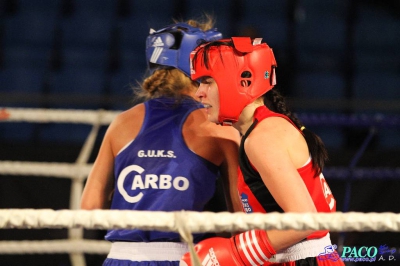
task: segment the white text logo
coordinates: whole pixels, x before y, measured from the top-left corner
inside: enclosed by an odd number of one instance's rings
[[[139,156],[137,157],[152,157],[161,158],[159,157],[166,158],[176,158],[175,154],[174,156],[174,151],[168,150],[169,151],[161,150],[139,150],[137,155]]]
[[[217,258],[216,257],[215,253],[213,249],[214,248],[210,248],[208,253],[207,255],[202,262],[202,266],[220,266],[220,264]]]
[[[129,173],[136,172],[132,182],[131,190],[135,190],[140,189],[140,190],[151,189],[168,189],[173,188],[180,191],[185,191],[189,186],[189,181],[187,178],[180,176],[174,178],[170,175],[164,174],[157,175],[153,174],[146,174],[142,177],[141,175],[144,171],[144,169],[137,165],[130,165],[122,170],[118,177],[117,186],[118,190],[126,201],[130,203],[135,203],[141,200],[143,196],[143,192],[139,192],[134,196],[129,195],[124,187],[124,183]]]

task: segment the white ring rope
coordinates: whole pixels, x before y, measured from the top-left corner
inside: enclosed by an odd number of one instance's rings
[[[355,212],[317,213],[313,214],[295,213],[271,213],[267,214],[257,213],[245,214],[247,213],[211,212],[195,212],[191,211],[169,212],[145,211],[111,210],[62,210],[40,209],[2,209],[0,213],[0,228],[30,228],[71,228],[102,229],[122,228],[129,229],[137,228],[145,230],[156,230],[174,232],[178,232],[182,230],[188,230],[192,233],[207,232],[225,232],[242,231],[260,228],[267,230],[273,229],[284,230],[288,229],[303,230],[309,229],[318,230],[328,229],[333,232],[358,231],[391,231],[395,232],[400,231],[400,214],[390,213],[365,213]]]
[[[5,110],[11,115],[5,120],[2,122],[23,122],[46,123],[56,122],[61,123],[72,123],[95,124],[108,125],[121,111],[92,110],[83,110],[61,109],[45,109],[23,108],[6,108]]]
[[[89,240],[40,240],[38,241],[0,241],[0,254],[42,254],[65,253],[82,253],[82,252],[94,254],[106,254],[110,251],[111,243],[107,241]]]
[[[63,163],[0,161],[0,174],[9,175],[23,175],[65,178],[69,178],[73,180],[71,187],[70,204],[71,209],[77,209],[84,180],[88,176],[93,164],[86,164],[101,125],[109,125],[111,121],[122,111],[88,110],[54,109],[3,108],[0,108],[0,122],[22,122],[45,123],[63,123],[88,124],[93,126],[84,144],[75,164]],[[0,253],[16,254],[31,253],[69,253],[72,266],[85,266],[83,253],[108,253],[110,244],[106,241],[86,240],[82,239],[83,235],[82,228],[73,228],[69,230],[69,239],[61,240],[25,241],[0,241]]]
[[[339,212],[335,213],[304,214],[298,213],[271,213],[267,214],[255,213],[250,214],[221,212],[217,213],[207,212],[163,212],[141,211],[105,210],[68,210],[32,209],[11,209],[7,210],[0,210],[0,229],[38,229],[47,228],[54,229],[59,228],[116,229],[131,229],[136,228],[146,230],[155,230],[177,232],[181,235],[183,241],[192,244],[191,233],[202,232],[236,232],[260,228],[267,230],[274,229],[283,230],[287,229],[304,230],[308,229],[319,230],[328,229],[333,232],[358,231],[375,231],[379,232],[388,231],[398,232],[400,227],[400,214],[390,213],[363,213],[355,212],[343,213]],[[111,245],[107,241],[93,240],[73,240],[21,241],[0,241],[0,254],[49,253],[84,253],[107,254]]]
[[[14,161],[0,161],[0,174],[5,175],[21,175],[40,176],[49,177],[68,178],[72,178],[85,179],[88,175],[92,167],[92,164],[61,163],[30,162]]]

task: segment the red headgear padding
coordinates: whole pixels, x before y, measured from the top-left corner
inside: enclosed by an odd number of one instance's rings
[[[218,119],[220,123],[233,123],[237,122],[242,110],[249,104],[273,88],[276,83],[275,69],[277,65],[272,49],[265,43],[260,43],[262,39],[255,39],[252,44],[250,37],[233,37],[230,39],[225,39],[204,44],[196,48],[191,54],[191,79],[196,80],[202,77],[212,77],[218,85],[220,105],[219,117]]]

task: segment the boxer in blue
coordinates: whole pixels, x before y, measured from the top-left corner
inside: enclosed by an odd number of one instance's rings
[[[145,97],[145,101],[118,115],[108,128],[83,193],[81,205],[82,209],[106,209],[148,211],[203,211],[215,192],[217,179],[221,178],[224,185],[226,202],[229,211],[242,211],[236,188],[237,180],[239,135],[233,128],[219,126],[210,122],[205,108],[194,96],[199,84],[190,79],[189,53],[202,42],[216,40],[222,37],[221,33],[211,27],[211,21],[199,23],[192,20],[187,23],[177,23],[156,31],[151,32],[146,41],[146,55],[151,73],[143,82],[140,95]],[[156,266],[179,265],[179,260],[188,250],[187,245],[181,242],[179,233],[169,232],[117,229],[108,231],[105,238],[112,243],[111,249],[103,265]],[[196,243],[206,238],[206,234],[195,234],[193,239]]]

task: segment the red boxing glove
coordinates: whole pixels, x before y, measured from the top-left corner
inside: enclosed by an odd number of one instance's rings
[[[237,235],[229,239],[217,237],[204,240],[199,243],[194,247],[198,255],[202,266],[244,266],[269,265],[268,259],[277,253],[276,252],[269,242],[266,231],[262,230],[252,230]],[[180,262],[180,266],[192,266],[191,262],[190,253],[186,253],[182,258]]]
[[[214,238],[209,238],[198,243],[194,248],[200,260],[202,266],[221,266],[225,265],[236,266],[242,265],[241,261],[237,253],[233,242],[231,238],[212,237]],[[191,255],[188,251],[181,259],[179,266],[193,266],[191,259]]]

